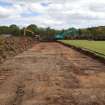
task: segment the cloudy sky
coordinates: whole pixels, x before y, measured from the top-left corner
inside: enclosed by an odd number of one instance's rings
[[[84,27],[88,27],[101,25],[105,25],[105,0],[0,0],[0,25],[5,25],[16,24],[20,26],[25,26],[31,24],[35,24],[42,27],[50,27],[59,29],[73,27],[80,27],[78,28]]]

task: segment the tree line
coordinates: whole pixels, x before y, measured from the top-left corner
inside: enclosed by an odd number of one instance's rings
[[[94,27],[82,29],[79,29],[78,33],[79,31],[79,34],[77,38],[82,39],[95,40],[105,40],[105,26],[100,26],[98,27]]]
[[[21,28],[14,24],[13,25],[7,26],[0,26],[0,35],[4,35],[2,34],[6,35],[9,34],[13,36],[24,36],[24,31],[26,28],[25,36],[35,37],[33,36],[38,35],[40,36],[42,40],[53,40],[54,39],[54,35],[55,35],[60,32],[59,30],[51,29],[50,27],[46,28],[38,27],[36,25],[32,24],[26,27]],[[26,30],[30,30],[30,32],[28,31]],[[32,32],[35,34],[30,33]]]
[[[80,39],[93,40],[105,40],[105,26],[100,26],[96,27],[84,28],[78,29],[74,28],[70,28],[66,30],[65,29],[63,33],[65,34],[65,38],[63,39]]]
[[[64,30],[65,29],[61,30],[51,29],[50,27],[46,28],[38,27],[37,25],[33,24],[30,25],[26,27],[21,28],[18,26],[14,24],[13,24],[9,26],[0,26],[0,35],[5,34],[9,34],[13,36],[24,36],[24,30],[27,29],[33,32],[34,34],[31,33],[27,31],[26,34],[26,36],[29,36],[34,37],[34,35],[39,35],[42,40],[54,40],[56,35],[64,35],[64,39],[81,39],[96,40],[105,40],[105,26],[94,27],[88,28],[79,29],[71,28]]]
[[[18,26],[13,24],[14,25],[6,26],[0,26],[0,35],[5,34],[10,34],[16,36],[22,35],[21,34],[21,30]]]

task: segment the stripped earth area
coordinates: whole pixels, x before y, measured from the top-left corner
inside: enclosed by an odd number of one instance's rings
[[[49,42],[45,42],[37,44],[30,49],[20,54],[13,58],[6,61],[2,64],[0,66],[0,105],[105,105],[105,64],[103,64],[96,60],[72,49],[55,42],[47,43]]]

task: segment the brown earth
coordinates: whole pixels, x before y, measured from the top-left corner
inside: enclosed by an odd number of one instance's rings
[[[32,48],[18,55],[12,59],[7,61],[0,65],[0,105],[105,105],[105,65],[93,59],[74,50],[64,46],[58,43],[41,43],[36,45]]]
[[[0,36],[0,63],[4,62],[4,60],[8,59],[22,52],[31,47],[32,47],[33,43],[33,39],[29,37],[11,37],[3,38],[5,37],[1,38]]]

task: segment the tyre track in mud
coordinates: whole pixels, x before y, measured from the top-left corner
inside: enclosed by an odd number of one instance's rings
[[[96,60],[67,47],[64,46],[58,43],[41,43],[30,49],[18,55],[12,59],[5,62],[0,66],[0,105],[105,105],[105,65],[101,63]]]
[[[22,99],[22,98],[24,95],[25,94],[22,86],[18,86],[17,89],[16,93],[16,97],[14,98],[13,102],[10,103],[10,105],[21,105]]]

